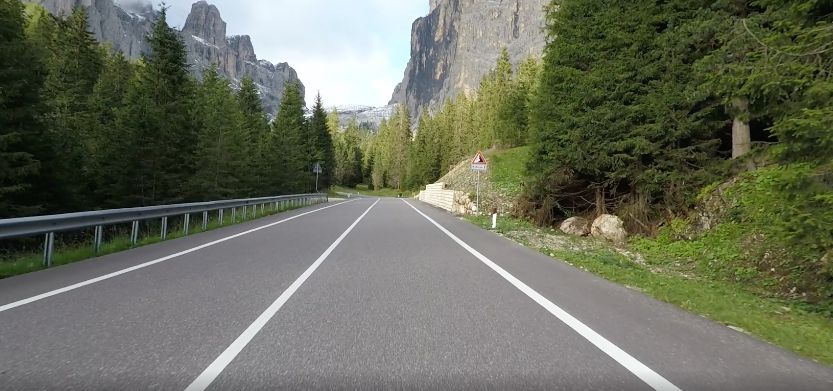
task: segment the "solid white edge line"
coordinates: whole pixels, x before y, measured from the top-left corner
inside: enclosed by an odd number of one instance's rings
[[[258,333],[323,262],[379,201],[378,199],[348,227],[316,260],[304,273],[300,276],[252,323],[187,387],[184,391],[204,391],[209,386],[251,341]]]
[[[244,235],[265,229],[303,216],[348,203],[354,200],[338,203],[303,213],[272,223],[236,234],[173,254],[114,272],[80,282],[14,302],[0,306],[0,313],[18,307],[28,304],[53,296],[64,293],[89,285],[140,269],[206,248]]]
[[[458,244],[498,274],[583,337],[655,390],[668,391],[682,391],[678,387],[608,340],[533,289],[463,241],[444,227],[408,202],[401,200],[412,208]]]

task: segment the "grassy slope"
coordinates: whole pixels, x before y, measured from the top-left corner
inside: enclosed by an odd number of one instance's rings
[[[520,147],[492,153],[488,156],[490,167],[490,180],[499,191],[507,196],[513,197],[517,197],[523,189],[524,181],[525,164],[530,151],[530,147]]]
[[[368,190],[367,185],[360,184],[354,188],[350,188],[339,186],[332,186],[331,193],[341,196],[341,193],[358,194],[363,196],[380,197],[396,197],[400,195],[403,197],[410,197],[413,192],[386,188],[380,189]]]
[[[503,217],[497,230],[505,236],[555,258],[592,272],[607,279],[639,290],[653,297],[727,325],[740,328],[757,337],[829,365],[833,365],[833,319],[815,311],[808,311],[806,305],[799,301],[769,297],[760,290],[752,290],[742,281],[725,279],[715,273],[705,273],[689,258],[680,257],[681,248],[689,245],[680,241],[669,243],[667,237],[634,239],[632,246],[643,252],[644,263],[640,264],[611,247],[591,239],[568,237],[553,229],[540,229],[523,220]],[[521,188],[523,179],[521,174],[528,151],[517,149],[493,154],[490,158],[493,180],[499,187],[507,189]],[[698,248],[709,248],[709,256],[721,257],[721,253],[729,258],[723,263],[731,263],[732,253],[727,246],[734,246],[735,242],[720,242],[726,237],[720,233],[727,228],[718,227],[711,236],[706,236],[708,243],[700,241],[692,244]],[[488,217],[469,217],[470,221],[482,227],[491,226]]]

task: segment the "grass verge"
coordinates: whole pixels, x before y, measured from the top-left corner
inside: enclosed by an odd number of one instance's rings
[[[490,162],[490,179],[497,190],[508,197],[515,197],[522,192],[524,184],[524,176],[525,168],[531,148],[527,146],[504,150],[490,154],[489,158]]]
[[[833,320],[820,314],[803,310],[800,303],[755,295],[730,282],[716,281],[695,277],[672,270],[651,267],[649,263],[639,264],[616,249],[590,239],[569,237],[550,229],[537,228],[523,220],[504,217],[500,220],[497,232],[508,238],[614,282],[639,290],[650,296],[723,324],[739,328],[751,335],[825,364],[833,366]],[[466,218],[474,224],[485,228],[490,226],[491,222],[488,217],[471,216]],[[568,243],[561,246],[548,245],[547,243]],[[546,236],[558,239],[546,241]]]
[[[126,232],[113,235],[103,244],[99,253],[95,254],[91,238],[83,243],[62,244],[56,239],[55,250],[53,257],[53,267],[119,252],[146,245],[157,243],[162,241],[157,227],[151,228],[145,227],[141,232],[140,239],[136,245],[131,245],[129,236]],[[44,269],[42,251],[12,254],[0,259],[0,279],[37,271]],[[192,218],[189,228],[189,235],[210,231],[215,229],[245,222],[299,208],[300,207],[285,207],[279,210],[266,210],[264,214],[254,218],[250,217],[241,220],[239,214],[235,223],[231,222],[231,213],[225,213],[221,224],[216,213],[210,214],[208,226],[204,231],[200,220]],[[166,240],[180,238],[185,236],[183,226],[175,226],[172,220]]]
[[[361,184],[356,186],[356,188],[350,188],[339,186],[333,186],[331,192],[332,192],[340,196],[339,193],[357,194],[362,196],[377,197],[397,197],[401,195],[401,197],[409,197],[413,195],[411,191],[392,189],[387,188],[379,189],[369,190],[367,185]]]

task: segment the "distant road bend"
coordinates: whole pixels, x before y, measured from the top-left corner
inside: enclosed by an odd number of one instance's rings
[[[0,281],[0,390],[119,390],[426,389],[657,390],[833,390],[833,371],[753,338],[559,262],[413,200],[363,198],[302,209],[95,259]]]

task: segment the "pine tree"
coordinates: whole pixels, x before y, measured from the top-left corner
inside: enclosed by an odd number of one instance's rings
[[[433,182],[440,177],[442,148],[443,140],[440,139],[435,119],[431,117],[426,109],[422,113],[421,117],[414,140],[411,144],[408,154],[407,173],[406,188],[417,188]]]
[[[672,18],[689,18],[687,11],[698,9],[698,4],[677,4],[682,10],[648,1],[610,1],[574,0],[548,12],[551,41],[546,47],[541,83],[535,99],[531,124],[536,140],[528,171],[534,178],[532,204],[544,205],[543,217],[553,213],[573,213],[594,209],[597,213],[629,203],[640,203],[639,211],[655,203],[676,207],[692,193],[691,189],[704,181],[700,167],[706,167],[715,156],[714,126],[706,120],[713,106],[695,94],[692,64],[701,53],[668,46],[685,31],[670,28]],[[632,221],[644,216],[624,216]]]
[[[330,187],[335,167],[335,161],[333,141],[328,123],[328,117],[323,105],[321,97],[319,92],[316,98],[311,117],[309,121],[309,133],[315,141],[313,150],[312,163],[320,162],[323,172],[319,179],[319,189],[325,189]]]
[[[118,126],[133,147],[115,163],[130,168],[130,175],[119,179],[119,183],[115,184],[120,190],[120,203],[124,205],[146,205],[177,202],[196,196],[186,188],[190,176],[194,169],[194,155],[196,144],[195,121],[191,113],[194,97],[194,81],[190,75],[184,45],[177,32],[167,24],[165,8],[163,9],[148,40],[151,49],[150,53],[140,64],[127,92],[125,109],[120,111],[117,121]]]
[[[201,122],[197,145],[195,170],[190,180],[190,190],[199,197],[206,200],[228,199],[242,197],[246,194],[247,176],[251,174],[246,164],[246,136],[242,128],[243,116],[236,103],[236,99],[226,80],[218,75],[216,66],[212,66],[203,75],[203,80],[197,91],[196,106],[196,116]]]
[[[0,219],[39,212],[41,206],[28,197],[33,181],[37,179],[39,166],[37,146],[41,137],[41,125],[38,119],[40,104],[40,91],[43,82],[41,61],[37,52],[25,36],[25,23],[23,6],[19,0],[0,0]]]
[[[272,137],[270,141],[271,147],[268,152],[274,175],[272,188],[287,192],[301,192],[310,190],[312,185],[311,167],[308,167],[309,158],[308,153],[309,138],[304,113],[304,103],[299,86],[296,81],[288,84],[282,98],[278,114],[272,125]],[[281,172],[275,172],[276,168]]]
[[[47,107],[43,122],[49,131],[47,137],[53,150],[42,158],[43,180],[35,191],[42,199],[50,212],[63,212],[89,209],[92,205],[86,194],[90,193],[93,178],[76,175],[86,170],[92,137],[90,125],[93,115],[89,99],[102,68],[104,54],[88,28],[86,11],[79,7],[64,21],[42,16],[36,29],[42,31],[38,35],[44,42],[48,56],[47,75],[43,92],[43,100]]]
[[[85,173],[95,185],[89,196],[94,199],[96,207],[118,207],[123,205],[115,202],[120,198],[120,194],[113,184],[118,183],[120,178],[131,174],[113,162],[118,162],[120,156],[127,154],[132,147],[127,141],[117,123],[117,117],[119,112],[124,109],[125,100],[130,81],[134,76],[134,66],[119,52],[113,51],[107,58],[102,72],[89,99],[92,118],[90,129],[87,165]]]
[[[258,91],[251,77],[247,75],[243,78],[240,89],[237,94],[237,102],[242,115],[241,122],[245,154],[243,158],[246,172],[242,179],[247,191],[246,196],[254,197],[274,195],[268,185],[269,181],[263,174],[268,171],[266,154],[270,145],[271,131]]]

